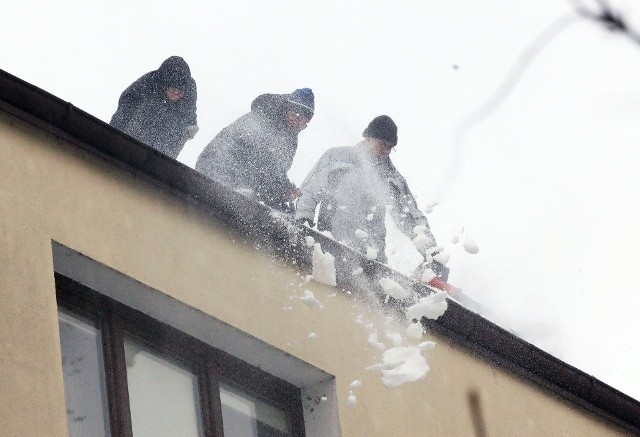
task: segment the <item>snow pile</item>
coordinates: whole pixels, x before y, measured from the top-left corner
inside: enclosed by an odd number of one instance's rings
[[[314,247],[315,241],[313,237],[311,236],[305,236],[305,242],[306,246],[310,248]]]
[[[378,254],[378,249],[370,246],[367,247],[366,256],[368,260],[373,260],[377,258]]]
[[[413,382],[423,378],[430,369],[425,359],[421,354],[421,350],[417,347],[408,347],[400,346],[388,349],[383,352],[382,358],[382,362],[368,367],[367,370],[379,370],[382,374],[381,378],[383,385],[389,388],[395,388],[407,382]]]
[[[310,307],[316,307],[322,309],[323,305],[316,299],[312,291],[308,290],[304,290],[304,296],[299,298],[303,303]]]
[[[411,293],[403,288],[400,284],[389,278],[383,278],[378,281],[380,285],[384,291],[387,296],[386,300],[387,302],[389,297],[399,300],[405,299],[411,296]]]
[[[447,292],[438,292],[428,296],[420,298],[417,303],[407,308],[406,313],[407,319],[410,320],[416,319],[419,321],[423,316],[434,320],[443,315],[447,308],[447,302],[446,300]]]
[[[335,261],[334,256],[327,252],[323,254],[320,243],[314,243],[314,250],[312,256],[312,275],[315,281],[329,285],[336,286],[336,273],[334,261]]]

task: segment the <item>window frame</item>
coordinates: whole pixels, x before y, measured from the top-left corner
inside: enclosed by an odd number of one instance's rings
[[[128,336],[146,345],[159,354],[193,372],[197,379],[203,431],[205,437],[223,437],[222,408],[219,392],[220,381],[225,380],[247,393],[287,413],[291,422],[291,436],[304,437],[305,433],[301,392],[299,388],[256,367],[230,354],[220,350],[152,317],[125,305],[61,274],[55,272],[57,306],[92,320],[101,333],[109,419],[112,437],[133,437],[127,381],[127,372],[124,350],[124,337]]]

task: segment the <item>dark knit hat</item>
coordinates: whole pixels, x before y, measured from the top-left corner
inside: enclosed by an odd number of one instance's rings
[[[393,120],[388,115],[381,115],[374,118],[363,132],[363,137],[381,139],[389,142],[394,146],[396,145],[398,140],[397,133],[397,127]]]
[[[291,105],[292,109],[297,111],[301,111],[310,118],[314,115],[314,94],[310,88],[301,88],[296,90],[289,94],[287,100]]]

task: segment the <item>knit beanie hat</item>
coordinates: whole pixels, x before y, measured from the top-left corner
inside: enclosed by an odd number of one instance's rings
[[[310,118],[314,115],[314,94],[310,88],[300,88],[302,89],[297,89],[288,95],[287,101],[291,104],[292,109],[296,111],[300,111]]]
[[[396,145],[398,140],[397,133],[397,127],[393,120],[388,115],[381,115],[374,118],[363,132],[363,137],[381,139],[390,142],[394,146]]]

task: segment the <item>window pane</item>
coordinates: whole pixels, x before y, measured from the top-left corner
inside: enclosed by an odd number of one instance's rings
[[[103,366],[103,357],[100,332],[91,322],[59,309],[59,327],[60,335],[69,436],[74,437],[110,436],[109,428],[106,390]]]
[[[222,383],[220,387],[220,394],[222,406],[224,437],[283,437],[291,435],[288,415],[284,412],[253,397],[248,395],[229,385]]]
[[[199,412],[200,408],[198,398],[197,379],[194,374],[168,361],[138,342],[125,337],[125,356],[127,364],[127,376],[133,433],[134,437],[187,437],[191,436],[195,437],[202,436],[201,423]]]

